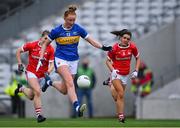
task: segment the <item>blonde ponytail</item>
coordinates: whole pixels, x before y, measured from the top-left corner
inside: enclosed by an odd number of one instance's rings
[[[77,6],[75,5],[69,5],[68,8],[69,9],[64,12],[64,17],[67,17],[69,14],[76,15],[76,12],[75,11],[77,10]]]

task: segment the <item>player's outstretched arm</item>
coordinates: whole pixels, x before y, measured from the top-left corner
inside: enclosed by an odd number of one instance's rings
[[[105,51],[109,51],[112,50],[112,46],[107,46],[103,45],[99,42],[94,39],[90,36],[89,35],[86,39],[91,45],[97,48],[101,49]]]
[[[42,44],[41,50],[40,53],[40,59],[43,59],[44,54],[47,47],[51,42],[47,37]]]
[[[36,70],[37,72],[39,69],[41,65],[42,67],[43,60],[45,59],[43,59],[45,51],[47,47],[51,42],[47,37],[42,43],[42,47],[41,48],[39,60],[37,65]]]

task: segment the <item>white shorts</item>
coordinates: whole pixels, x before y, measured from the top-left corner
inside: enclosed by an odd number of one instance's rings
[[[121,80],[121,81],[123,85],[127,85],[128,77],[128,75],[122,75],[116,74],[118,75],[111,75],[111,80],[113,80],[117,79]]]
[[[55,57],[55,67],[56,69],[61,66],[63,65],[67,65],[69,69],[71,74],[76,74],[77,73],[77,69],[79,60],[73,61],[69,61],[65,60]]]
[[[45,84],[45,80],[44,77],[40,78],[39,78],[33,73],[29,71],[26,71],[26,76],[28,81],[29,78],[37,78],[41,88],[43,88],[41,87]]]

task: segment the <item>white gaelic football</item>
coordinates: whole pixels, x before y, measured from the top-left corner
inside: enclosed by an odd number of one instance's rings
[[[82,75],[78,77],[77,82],[78,87],[83,88],[85,88],[89,87],[91,82],[90,81],[89,77],[86,75]]]

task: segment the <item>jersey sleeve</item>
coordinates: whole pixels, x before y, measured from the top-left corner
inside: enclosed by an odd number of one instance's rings
[[[139,57],[139,52],[135,44],[133,42],[132,46],[133,44],[132,51],[133,54],[136,58]]]
[[[57,28],[52,29],[49,35],[48,34],[48,38],[51,42],[52,41],[58,37],[58,28],[60,27],[55,27]]]
[[[88,37],[88,32],[81,26],[79,26],[79,29],[78,29],[81,37],[85,39]]]
[[[115,57],[114,54],[116,50],[116,44],[114,44],[112,48],[112,50],[107,52],[107,56],[112,60],[114,60]]]
[[[22,50],[24,51],[28,51],[34,47],[34,44],[29,42],[30,43],[27,43],[22,46]]]
[[[114,60],[114,54],[113,49],[111,52],[110,50],[107,54],[108,57],[112,60]]]

